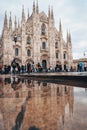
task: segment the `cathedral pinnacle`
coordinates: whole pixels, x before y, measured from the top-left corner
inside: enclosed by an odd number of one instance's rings
[[[69,38],[68,29],[67,31],[67,35],[66,40],[68,44]]]
[[[29,8],[28,10],[28,20],[29,18]]]
[[[71,45],[71,36],[70,31],[71,30],[67,31],[67,35],[66,40],[68,45]]]
[[[71,35],[69,31],[69,41],[71,44]]]
[[[53,7],[51,7],[51,19],[54,19],[53,11]]]
[[[59,32],[62,32],[62,29],[61,20],[60,18],[59,28]]]
[[[18,20],[18,28],[20,28],[19,19]]]
[[[50,19],[50,5],[48,8],[48,16]]]
[[[12,22],[11,15],[11,11],[10,13],[9,24],[9,29],[12,30]]]
[[[9,21],[13,21],[11,19],[11,11],[10,13],[10,17]]]
[[[7,12],[5,10],[5,14],[4,23],[4,28],[7,28]]]
[[[39,12],[38,1],[39,0],[37,0],[36,8],[36,12],[38,15]]]
[[[33,13],[35,13],[35,1],[33,1]]]
[[[25,17],[24,8],[24,4],[22,7],[22,21],[25,21]]]
[[[16,16],[15,17],[15,23],[14,21],[15,31],[17,29],[17,25]]]

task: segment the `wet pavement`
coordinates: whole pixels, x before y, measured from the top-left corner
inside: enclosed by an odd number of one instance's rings
[[[0,130],[87,130],[87,88],[85,88],[75,86],[74,82],[73,81],[72,85],[62,84],[62,80],[61,83],[54,83],[43,81],[45,82],[33,80],[28,78],[19,78],[15,76],[15,77],[8,75],[10,76],[1,76],[0,79]]]
[[[46,73],[33,73],[25,74],[27,73],[23,74],[20,74],[18,75],[19,77],[32,79],[40,81],[45,81],[53,83],[61,83],[67,85],[65,84],[69,85],[73,85],[74,82],[74,85],[81,87],[87,87],[87,72],[58,72],[54,73],[56,72],[52,73],[48,73],[44,72]]]
[[[62,75],[68,76],[66,75],[73,76],[87,76],[87,72],[85,71],[83,72],[34,72],[27,74],[29,73],[22,74],[24,73],[21,74],[24,75],[30,75],[28,74],[34,75],[43,75],[50,76],[48,75],[53,76],[64,76]]]

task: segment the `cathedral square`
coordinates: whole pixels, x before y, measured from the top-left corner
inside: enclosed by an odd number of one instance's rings
[[[64,0],[54,1],[50,0],[45,3],[44,0],[39,0],[39,4],[36,0],[31,4],[31,0],[24,0],[24,4],[21,10],[19,6],[23,4],[23,0],[13,0],[11,1],[7,0],[3,0],[0,5],[1,6],[0,17],[0,30],[1,28],[2,19],[4,21],[0,38],[0,130],[87,130],[87,63],[86,52],[84,55],[80,55],[82,49],[86,48],[86,38],[84,37],[86,27],[84,22],[80,24],[81,20],[86,22],[87,20],[83,20],[84,18],[84,10],[87,9],[86,2],[87,4],[87,0],[83,0],[85,1],[83,3],[71,0]],[[63,26],[65,24],[66,28],[71,28],[66,30],[66,35],[64,32]],[[48,11],[44,8],[42,8],[48,5],[53,5],[53,7],[49,6],[48,8],[46,7]],[[5,15],[6,16],[2,17],[4,14],[2,10],[5,10],[2,8],[6,8]],[[82,12],[78,13],[80,6]],[[27,6],[29,9],[26,14],[26,10]],[[14,11],[17,16],[13,17]],[[56,28],[56,22],[59,25]],[[19,20],[16,18],[20,15]],[[55,3],[56,4],[51,4],[51,2]],[[57,16],[55,12],[58,12]],[[79,58],[75,59],[75,56]],[[9,11],[11,13],[6,13]],[[83,26],[85,29],[82,29]]]

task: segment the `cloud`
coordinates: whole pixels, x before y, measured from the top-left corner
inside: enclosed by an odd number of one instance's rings
[[[86,54],[85,57],[86,59],[87,53],[87,41],[82,41],[75,43],[73,46],[73,56],[75,59],[80,58],[84,58],[84,52]]]
[[[78,43],[74,44],[73,49],[77,49],[78,47],[78,51],[84,51],[82,50],[87,51],[87,41],[79,41],[81,42],[76,42]]]
[[[43,9],[45,13],[48,14],[48,6],[51,5],[53,6],[54,12],[55,21],[55,25],[57,28],[58,30],[59,26],[59,21],[61,17],[61,19],[62,25],[64,38],[66,41],[66,36],[67,28],[69,31],[69,28],[71,33],[72,39],[73,55],[76,59],[77,58],[83,57],[83,52],[86,51],[87,47],[87,21],[87,13],[86,15],[87,9],[87,0],[79,0],[79,3],[78,1],[70,0],[38,0],[39,8],[40,11],[43,11]],[[31,15],[32,9],[33,0],[3,0],[0,4],[0,32],[1,32],[3,25],[4,17],[4,13],[6,9],[7,11],[8,17],[9,19],[10,10],[12,13],[12,17],[14,23],[14,17],[16,14],[17,18],[21,18],[22,6],[24,3],[26,17],[27,17],[28,7]],[[21,19],[20,20],[21,22]]]

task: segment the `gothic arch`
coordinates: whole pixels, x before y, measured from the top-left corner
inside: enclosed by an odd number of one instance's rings
[[[56,61],[56,64],[61,65],[61,61]]]
[[[20,58],[16,58],[15,60],[20,66],[22,64],[22,60]]]
[[[48,55],[42,55],[40,60],[42,65],[43,60],[45,64],[46,61],[46,65],[47,69],[49,65],[49,60]]]
[[[35,62],[30,58],[29,58],[25,60],[27,61],[24,63],[28,64],[26,63],[31,63],[31,64]]]
[[[68,61],[64,61],[64,70],[68,69]]]
[[[47,67],[47,61],[46,60],[42,60],[42,65],[43,69],[46,69]]]

